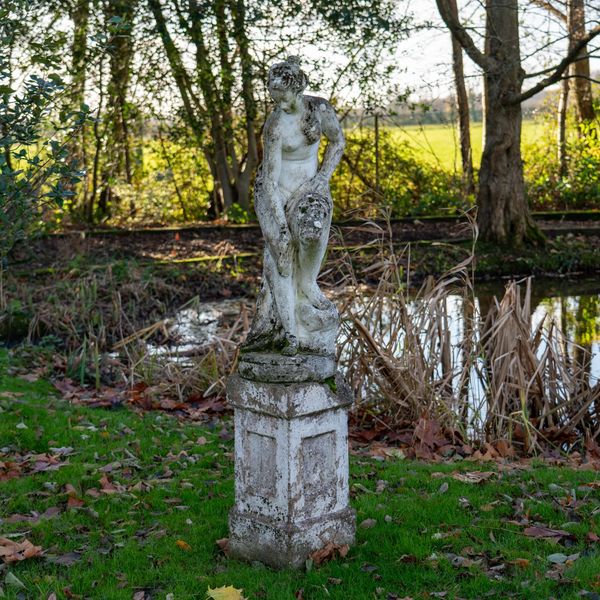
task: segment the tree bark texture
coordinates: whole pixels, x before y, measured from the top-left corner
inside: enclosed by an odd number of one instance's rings
[[[107,93],[107,118],[110,123],[109,133],[110,139],[108,145],[112,157],[107,166],[109,179],[124,177],[128,184],[132,184],[132,171],[129,126],[129,118],[127,100],[133,54],[133,38],[131,34],[136,6],[136,0],[108,0],[107,7],[107,18],[119,17],[120,21],[119,30],[113,37],[110,43],[110,76]]]
[[[580,124],[589,124],[593,122],[595,118],[595,114],[590,77],[590,63],[586,45],[579,52],[577,59],[572,65],[572,69],[574,85],[573,85],[578,117]],[[568,25],[570,48],[586,36],[585,19],[585,7],[584,0],[567,0],[567,21]]]
[[[487,105],[485,113],[486,138],[479,175],[478,210],[478,224],[483,240],[502,244],[519,243],[535,235],[535,227],[530,218],[525,192],[521,151],[521,134],[522,116],[521,103],[515,100],[521,92],[524,73],[521,67],[518,19],[518,0],[487,0],[487,30],[489,34],[489,62],[484,72],[487,95]]]
[[[71,95],[70,102],[73,109],[77,111],[85,101],[85,87],[87,74],[86,67],[87,44],[90,7],[90,0],[81,0],[76,2],[71,13],[73,24],[73,32],[71,74]],[[85,124],[83,124],[70,145],[69,152],[78,165],[79,169],[83,170],[86,174],[82,183],[82,197],[81,202],[82,212],[85,212],[88,202],[88,190],[86,140]]]
[[[566,128],[568,101],[570,86],[570,80],[566,78],[561,82],[561,89],[559,99],[557,115],[557,145],[559,168],[561,177],[566,176],[568,167],[567,160]]]

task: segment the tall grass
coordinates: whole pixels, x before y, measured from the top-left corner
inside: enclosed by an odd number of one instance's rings
[[[463,439],[481,442],[508,441],[523,452],[534,452],[552,445],[568,447],[584,437],[597,439],[600,434],[600,384],[590,381],[588,351],[567,340],[558,323],[547,317],[533,327],[531,307],[531,281],[508,283],[503,298],[494,300],[485,315],[475,297],[472,277],[473,253],[439,279],[429,278],[414,295],[409,292],[410,285],[399,266],[400,260],[389,237],[391,230],[378,229],[378,257],[367,270],[378,271],[379,284],[347,299],[343,307],[343,324],[339,347],[339,358],[361,406],[376,414],[396,429],[414,424],[422,417],[435,420],[444,427],[461,433]],[[351,257],[346,257],[345,266],[351,273],[344,280],[358,282],[365,273],[353,273]],[[411,252],[408,245],[402,253]],[[477,232],[473,222],[474,240]]]

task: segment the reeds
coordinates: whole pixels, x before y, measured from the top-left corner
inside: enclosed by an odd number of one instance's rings
[[[472,272],[473,252],[469,253],[462,263],[437,280],[429,278],[414,295],[409,292],[408,280],[398,266],[410,251],[410,246],[396,250],[385,229],[378,229],[378,256],[368,268],[371,275],[378,270],[379,284],[345,300],[339,350],[340,362],[363,408],[379,416],[393,429],[409,426],[423,417],[434,420],[447,429],[460,432],[462,439],[480,442],[508,441],[518,450],[528,453],[554,446],[566,448],[584,438],[597,438],[600,434],[600,384],[591,382],[589,368],[590,352],[568,340],[556,320],[546,317],[533,326],[531,309],[531,281],[509,283],[501,300],[494,300],[484,315],[474,294]],[[345,281],[360,281],[364,273],[352,273]],[[345,267],[353,270],[348,256]],[[477,232],[473,223],[474,240]]]

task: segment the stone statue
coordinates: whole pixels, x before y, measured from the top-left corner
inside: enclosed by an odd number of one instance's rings
[[[325,99],[302,94],[308,82],[295,57],[270,68],[268,89],[277,106],[267,119],[264,132],[264,159],[256,178],[254,203],[265,241],[263,280],[253,324],[238,363],[238,372],[228,379],[227,400],[234,409],[235,435],[235,503],[229,514],[229,554],[236,559],[259,561],[277,568],[302,568],[311,553],[331,543],[341,546],[355,542],[355,514],[349,503],[349,480],[347,411],[352,402],[352,392],[340,373],[336,373],[335,346],[339,317],[335,307],[318,288],[317,277],[326,250],[333,206],[328,182],[343,153],[344,137],[333,109]],[[322,134],[330,141],[319,165],[319,147]]]
[[[345,142],[341,126],[331,105],[323,98],[302,94],[308,82],[297,57],[290,57],[284,62],[276,64],[269,71],[268,90],[276,105],[266,122],[264,130],[264,157],[256,178],[254,194],[254,205],[265,241],[263,277],[255,318],[242,352],[264,352],[291,357],[304,353],[330,357],[334,355],[339,318],[336,308],[322,293],[316,281],[327,246],[332,214],[332,202],[329,184],[332,173],[342,157]],[[322,135],[328,139],[328,145],[319,165],[319,148]]]

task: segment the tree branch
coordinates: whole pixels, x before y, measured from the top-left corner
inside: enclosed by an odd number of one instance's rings
[[[447,1],[448,0],[435,0],[441,17],[452,34],[464,49],[466,53],[478,66],[484,70],[490,70],[493,65],[493,61],[478,49],[474,41],[465,28],[454,15]]]
[[[566,23],[567,21],[567,15],[551,4],[551,2],[547,0],[530,0],[532,4],[537,6],[546,10],[563,22]]]
[[[545,78],[528,90],[513,99],[513,103],[520,103],[530,98],[550,85],[557,82],[561,79],[563,74],[571,64],[577,60],[579,54],[586,46],[590,41],[600,34],[600,24],[588,32],[586,36],[577,41],[569,51],[564,59],[555,67],[554,72],[550,76]]]

